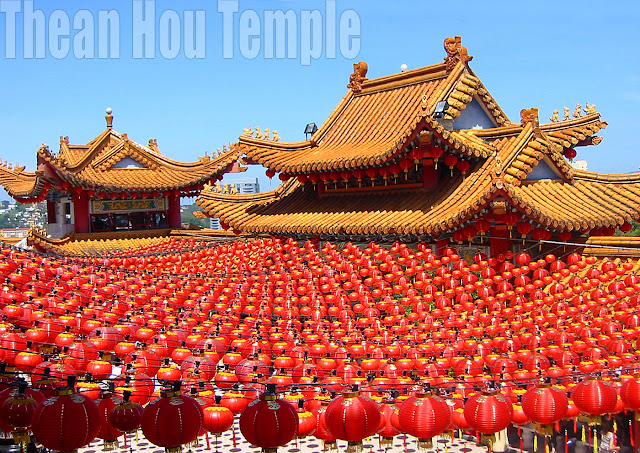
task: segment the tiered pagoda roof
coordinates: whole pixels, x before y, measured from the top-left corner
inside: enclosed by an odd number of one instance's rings
[[[366,63],[356,64],[347,93],[324,124],[305,142],[285,143],[253,137],[248,129],[231,149],[244,155],[244,162],[264,165],[272,174],[279,171],[283,184],[273,191],[254,195],[226,195],[205,189],[196,202],[211,216],[217,217],[233,229],[245,233],[328,235],[412,234],[437,236],[449,232],[480,216],[491,216],[494,222],[507,212],[516,212],[519,216],[552,231],[585,232],[603,228],[614,228],[640,217],[640,173],[613,175],[577,170],[570,163],[576,147],[597,144],[602,140],[597,133],[608,125],[592,105],[561,118],[555,112],[551,122],[540,124],[537,109],[523,109],[519,123],[510,121],[468,65],[470,58],[457,39],[449,39],[444,43],[448,54],[443,63],[375,79],[366,79]],[[407,161],[417,147],[426,153],[414,161],[416,165],[433,166],[440,175],[435,186],[409,179]],[[460,171],[453,165],[450,173],[441,158],[443,151],[469,163],[468,170]],[[370,185],[363,172],[377,168],[385,181],[372,173]],[[485,122],[475,127],[468,121],[477,119]],[[399,164],[404,164],[404,175],[396,169]],[[390,176],[390,166],[397,166]]]
[[[70,145],[68,137],[61,137],[59,152],[54,154],[45,143],[37,151],[38,169],[34,172],[25,171],[25,167],[19,167],[6,164],[0,166],[0,182],[11,196],[20,200],[35,201],[53,188],[63,189],[69,191],[76,187],[109,193],[177,190],[186,191],[195,189],[199,190],[203,184],[214,179],[222,173],[232,171],[243,171],[236,162],[239,153],[233,150],[214,157],[199,157],[197,161],[188,163],[176,161],[161,154],[155,140],[151,139],[146,147],[130,139],[127,134],[116,132],[112,127],[113,118],[109,110],[107,116],[107,129],[85,145]]]

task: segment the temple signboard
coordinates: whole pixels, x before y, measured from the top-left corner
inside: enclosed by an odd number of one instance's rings
[[[165,211],[167,208],[167,199],[163,197],[161,198],[140,199],[118,200],[95,200],[91,201],[91,214],[97,214],[113,212],[119,212],[124,211],[128,212],[143,211]]]

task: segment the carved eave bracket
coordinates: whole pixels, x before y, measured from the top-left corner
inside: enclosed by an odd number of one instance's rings
[[[362,83],[367,80],[366,75],[368,71],[368,64],[365,62],[354,63],[354,71],[351,75],[349,85],[348,83],[347,88],[351,89],[355,93],[359,93],[362,89]]]
[[[451,72],[459,62],[466,64],[474,58],[468,54],[467,48],[461,45],[461,36],[457,36],[452,38],[450,37],[446,38],[444,42],[444,48],[448,55],[444,59],[447,72]]]

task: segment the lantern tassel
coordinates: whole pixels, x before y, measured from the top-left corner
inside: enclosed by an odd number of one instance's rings
[[[417,443],[418,450],[428,450],[433,448],[433,443],[431,439],[419,439],[418,438]]]
[[[337,443],[336,441],[324,441],[323,447],[324,449],[324,451],[336,451],[338,450]]]
[[[125,449],[128,448],[127,441],[128,434],[126,432],[124,435],[124,447]]]
[[[598,435],[595,429],[594,430],[593,443],[594,453],[597,453],[598,451]]]
[[[235,427],[234,425],[232,432],[232,439],[234,448],[236,448],[237,447],[236,442],[236,436]]]
[[[538,445],[538,440],[537,433],[534,432],[533,444],[533,448],[534,452],[537,451]]]
[[[207,450],[210,450],[210,443],[208,433],[207,431],[205,434],[205,437],[207,446]]]
[[[523,452],[523,443],[522,430],[520,426],[518,426],[517,431],[518,432],[520,452],[521,453]]]
[[[564,430],[564,437],[565,451],[568,451],[568,431],[566,430]]]
[[[349,453],[360,453],[363,451],[363,447],[362,442],[355,442],[349,441],[347,447],[346,452]]]

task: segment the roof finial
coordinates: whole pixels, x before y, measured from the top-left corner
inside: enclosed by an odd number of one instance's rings
[[[445,58],[447,72],[451,72],[455,67],[458,62],[466,63],[474,58],[468,55],[467,48],[461,45],[461,36],[457,36],[453,38],[449,37],[445,39],[444,44],[445,51],[447,52],[447,56]]]
[[[112,129],[113,120],[112,109],[110,107],[106,109],[106,117],[105,115],[107,125],[107,129]]]
[[[350,77],[350,82],[346,87],[349,88],[355,93],[359,93],[362,89],[362,82],[367,80],[366,76],[368,69],[368,64],[365,62],[354,63],[354,71]]]

